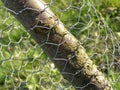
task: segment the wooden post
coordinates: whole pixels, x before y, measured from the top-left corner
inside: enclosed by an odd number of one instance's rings
[[[49,8],[46,3],[41,0],[2,0],[2,1],[6,7],[7,7],[9,12],[13,14],[21,23],[36,41],[42,48],[45,52],[47,54],[58,69],[66,80],[68,80],[76,89],[77,90],[113,90],[111,86],[104,75],[98,70],[96,65],[90,59],[86,53],[84,48],[78,40],[65,28],[63,24],[54,14]]]

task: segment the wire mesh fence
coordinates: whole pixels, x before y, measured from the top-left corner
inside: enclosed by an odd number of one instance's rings
[[[46,38],[42,43],[43,44],[38,45],[30,35],[25,29],[8,11],[10,11],[15,14],[18,15],[25,11],[29,9],[32,10],[32,8],[28,8],[28,7],[17,12],[7,8],[3,5],[1,1],[0,2],[0,90],[75,90],[75,88],[78,88],[78,90],[84,90],[84,89],[90,82],[84,86],[76,87],[71,86],[72,80],[69,82],[62,77],[61,73],[65,73],[64,70],[62,71],[64,72],[59,72],[56,67],[50,59],[44,52],[41,48],[41,47],[46,44],[55,46],[54,47],[55,54],[55,58],[59,52],[59,47],[66,41],[64,41],[57,43],[49,42],[50,35],[51,33],[51,29],[48,30]],[[105,75],[112,86],[114,90],[119,90],[120,88],[120,33],[119,29],[117,30],[116,30],[110,26],[109,21],[112,17],[113,22],[119,22],[118,17],[113,18],[114,14],[116,14],[117,10],[116,8],[107,8],[106,11],[100,11],[99,6],[104,3],[103,2],[102,0],[98,2],[96,2],[93,0],[43,0],[47,3],[43,5],[45,10],[49,7],[59,19],[63,22],[65,27],[79,40],[81,44],[86,50],[86,52],[92,61],[98,66],[98,70],[105,74]],[[65,65],[63,65],[63,69],[67,68],[67,61]],[[109,14],[109,16],[104,16],[105,12]],[[75,56],[74,54],[73,56],[69,56],[68,58],[71,58]],[[66,58],[62,58],[63,61],[66,61]],[[77,72],[73,73],[72,72],[73,77]],[[18,1],[24,2],[24,0],[20,0]],[[70,75],[72,73],[66,73],[66,74]],[[48,27],[42,27],[45,29]],[[6,0],[5,0],[4,3],[8,1]],[[44,20],[45,18],[40,17]],[[38,26],[34,25],[34,27]],[[58,37],[59,40],[59,36],[55,36]],[[47,13],[50,14],[52,13]]]

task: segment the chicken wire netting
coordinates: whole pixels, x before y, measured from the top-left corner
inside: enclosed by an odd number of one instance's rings
[[[41,48],[31,37],[26,31],[22,25],[7,11],[8,9],[3,5],[1,1],[0,2],[0,90],[74,90],[74,88],[70,83],[63,79],[62,75],[60,73]],[[44,0],[51,9],[58,17],[64,24],[67,29],[81,42],[83,47],[85,48],[87,53],[93,62],[97,65],[99,70],[103,72],[113,86],[114,90],[119,90],[120,88],[120,30],[115,28],[117,28],[117,27],[115,22],[119,23],[120,21],[119,16],[114,14],[118,13],[117,12],[117,8],[111,7],[106,8],[108,9],[100,9],[104,3],[104,1],[100,0],[102,1],[95,2],[95,0]]]

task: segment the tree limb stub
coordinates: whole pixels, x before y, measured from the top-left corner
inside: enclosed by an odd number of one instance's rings
[[[113,90],[111,86],[103,74],[98,70],[96,65],[92,62],[86,53],[85,50],[78,40],[65,28],[63,24],[54,14],[49,8],[47,4],[41,0],[1,0],[8,9],[22,24],[31,35],[38,43],[39,44],[54,63],[65,79],[69,81],[72,85],[74,85],[77,90]]]

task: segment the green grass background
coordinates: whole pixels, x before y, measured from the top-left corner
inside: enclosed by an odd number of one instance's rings
[[[103,65],[100,70],[107,76],[109,80],[112,84],[114,88],[114,90],[120,90],[120,72],[115,72],[115,66],[111,68],[111,66],[110,68],[111,62],[114,58],[115,57],[119,55],[120,51],[119,43],[120,41],[120,30],[119,26],[120,22],[120,1],[118,0],[45,0],[52,10],[59,18],[73,35],[81,41],[86,49],[86,51],[93,61],[100,67],[99,65]],[[8,13],[6,9],[0,1],[0,90],[12,90],[16,88],[16,89],[21,90],[49,90],[47,89],[56,90],[74,90],[74,89],[68,82],[64,80],[53,64],[42,50],[39,45],[36,44],[36,43],[25,30],[23,26],[12,16]],[[103,17],[104,19],[107,24],[103,25],[102,20]],[[102,50],[107,46],[108,49],[105,51]],[[107,26],[108,25],[111,29],[109,32],[109,30]],[[112,54],[114,56],[111,56],[111,52]]]

